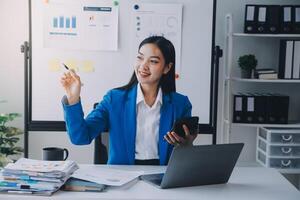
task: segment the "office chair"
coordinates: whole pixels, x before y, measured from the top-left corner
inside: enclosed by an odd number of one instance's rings
[[[107,164],[108,159],[108,155],[107,148],[103,143],[102,141],[102,137],[103,133],[101,134],[95,138],[94,147],[94,164]],[[95,103],[94,106],[94,108],[99,104],[97,103]]]

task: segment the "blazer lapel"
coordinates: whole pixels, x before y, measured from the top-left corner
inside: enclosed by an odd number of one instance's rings
[[[124,130],[124,138],[126,142],[126,146],[128,158],[130,164],[134,164],[135,156],[135,148],[136,128],[136,100],[137,90],[137,86],[134,86],[133,88],[129,90],[125,104],[124,111],[124,118],[123,116],[124,122],[123,126]]]
[[[171,129],[174,119],[173,111],[174,113],[174,111],[170,96],[168,95],[163,95],[163,103],[161,109],[160,125],[159,132],[159,150],[160,164],[163,165],[167,164],[168,160],[167,159],[169,150],[167,149],[171,148],[167,141],[164,139],[164,135]]]

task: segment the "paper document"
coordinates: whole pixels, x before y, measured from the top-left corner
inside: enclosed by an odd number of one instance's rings
[[[105,0],[89,1],[79,0],[81,1],[67,0],[62,1],[60,0],[52,0],[43,4],[43,33],[44,47],[49,48],[75,50],[95,50],[114,51],[118,50],[118,33],[119,7],[117,1],[109,1]]]
[[[52,161],[36,160],[24,158],[20,158],[19,160],[14,163],[9,163],[0,173],[0,193],[19,193],[23,194],[46,195],[50,195],[57,191],[67,180],[74,171],[78,169],[78,165],[73,161]]]
[[[182,4],[174,3],[161,4],[157,3],[138,3],[133,6],[132,14],[133,26],[134,33],[133,36],[133,48],[135,52],[139,45],[141,41],[147,37],[155,35],[163,36],[170,40],[173,44],[176,52],[176,73],[180,73],[181,59],[181,50],[182,18],[183,6]]]
[[[72,177],[100,184],[103,184],[111,186],[120,186],[125,184],[133,180],[143,174],[143,171],[129,171],[113,169],[104,167],[102,168],[94,167],[96,168],[87,168],[89,169],[81,168],[79,169],[72,174]]]
[[[63,172],[67,170],[76,163],[73,162],[75,161],[51,161],[37,160],[22,158],[15,163],[10,163],[4,168],[7,170],[18,170],[36,172]]]

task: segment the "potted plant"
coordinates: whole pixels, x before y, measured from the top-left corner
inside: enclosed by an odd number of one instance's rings
[[[247,54],[249,55],[244,55],[239,57],[238,62],[239,66],[241,69],[241,77],[244,78],[251,78],[252,70],[254,70],[256,68],[257,64],[257,60],[253,54]]]
[[[16,143],[21,139],[17,136],[23,134],[23,132],[18,128],[11,126],[7,125],[8,122],[13,121],[16,117],[20,117],[20,114],[16,113],[9,113],[5,114],[3,113],[1,114],[0,115],[0,168],[5,166],[8,163],[13,161],[10,157],[10,156],[19,154],[23,152],[23,148],[16,146]]]

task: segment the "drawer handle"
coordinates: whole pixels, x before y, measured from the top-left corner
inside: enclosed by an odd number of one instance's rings
[[[286,160],[281,160],[281,165],[285,167],[289,167],[291,164],[291,160],[288,160],[284,161]]]
[[[288,135],[283,135],[281,136],[283,141],[288,142],[290,142],[292,139],[293,138],[292,135],[290,135],[286,136]]]
[[[282,147],[281,149],[282,153],[288,154],[291,153],[292,149],[291,147]]]

